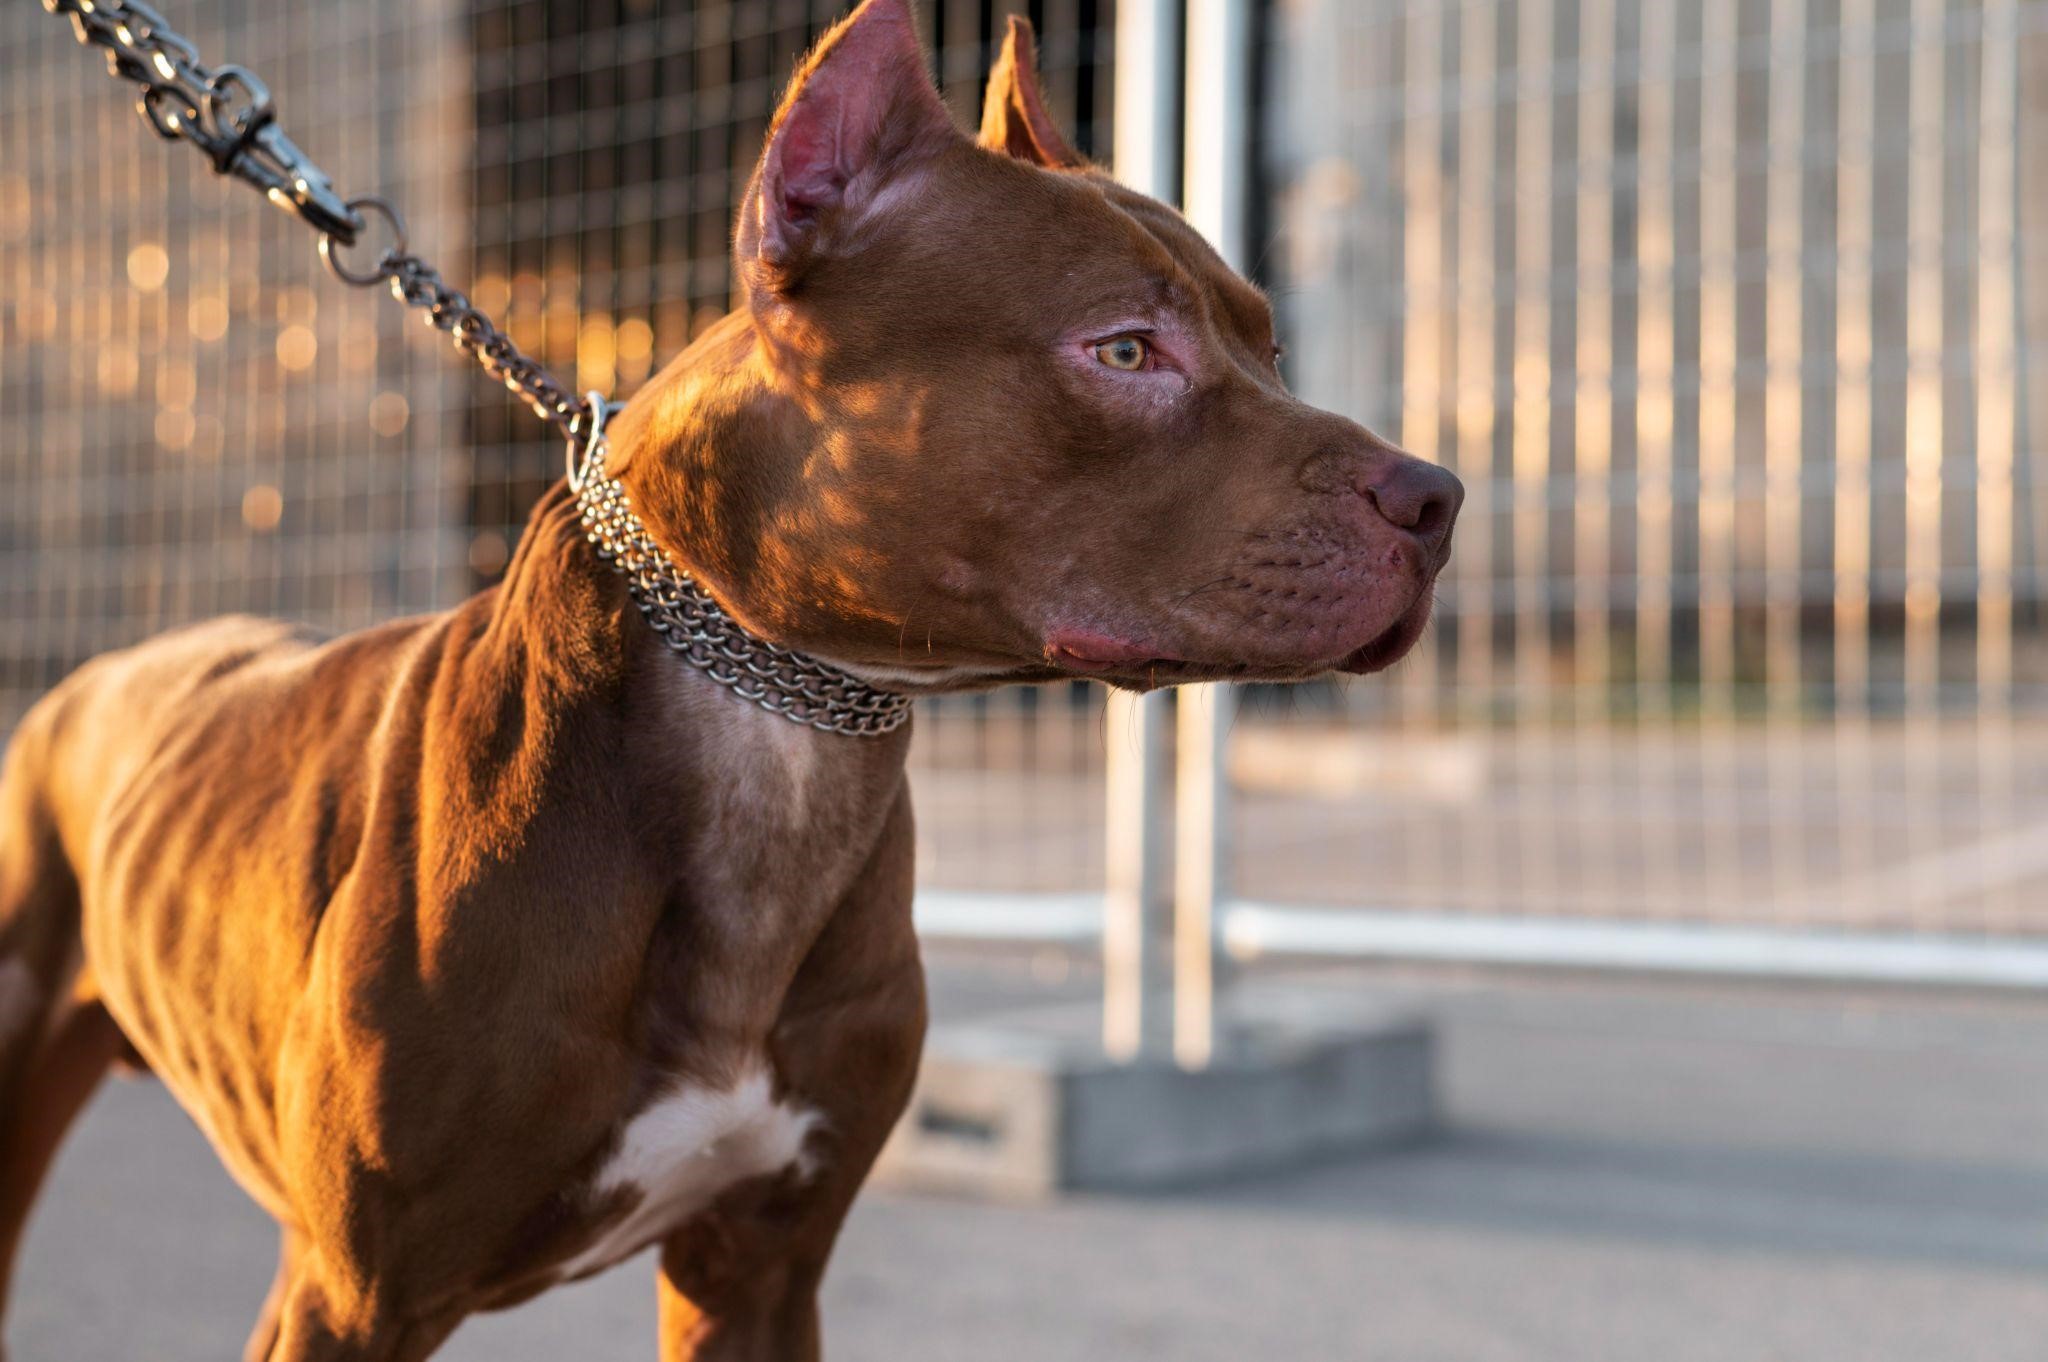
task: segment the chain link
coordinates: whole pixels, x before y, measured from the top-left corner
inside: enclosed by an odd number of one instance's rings
[[[576,462],[576,451],[588,438],[596,413],[605,405],[601,396],[579,397],[525,353],[462,293],[448,284],[437,269],[410,250],[403,220],[392,205],[378,196],[360,196],[346,201],[350,212],[382,217],[394,239],[369,270],[360,272],[346,265],[335,235],[323,234],[319,243],[319,254],[335,277],[357,287],[388,281],[393,296],[407,305],[422,310],[425,322],[450,336],[457,348],[471,355],[488,375],[525,401],[538,416],[556,427],[570,445],[570,463]]]
[[[203,66],[194,47],[142,0],[42,0],[47,11],[70,18],[79,42],[104,48],[111,74],[142,86],[138,112],[160,137],[195,144],[219,173],[243,180],[320,232],[318,254],[337,279],[359,288],[387,281],[394,296],[414,309],[560,432],[566,441],[570,485],[577,495],[586,532],[599,554],[624,574],[639,609],[670,647],[719,684],[760,707],[821,731],[858,736],[883,735],[901,726],[911,714],[909,697],[876,689],[835,668],[751,635],[655,543],[633,512],[623,486],[605,474],[604,420],[616,408],[595,391],[582,398],[553,378],[425,260],[411,252],[402,216],[386,199],[369,195],[346,199],[276,126],[274,101],[266,85],[244,68]],[[368,269],[353,268],[342,257],[369,225],[366,215],[382,220],[392,239]]]

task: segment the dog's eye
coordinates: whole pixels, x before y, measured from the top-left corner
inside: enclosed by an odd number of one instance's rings
[[[1122,371],[1138,371],[1147,367],[1151,356],[1151,348],[1143,338],[1131,334],[1110,339],[1094,346],[1094,353],[1099,362],[1108,367]]]

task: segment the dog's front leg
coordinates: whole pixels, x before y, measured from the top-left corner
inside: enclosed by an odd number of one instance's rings
[[[282,1227],[278,1270],[259,1312],[259,1316],[244,1350],[244,1362],[271,1362],[280,1332],[286,1299],[298,1275],[298,1265],[304,1255],[304,1238],[299,1232],[287,1226]]]
[[[660,1277],[660,1362],[816,1362],[821,1353],[816,1295],[823,1269],[822,1258],[814,1264],[787,1260],[754,1268],[740,1276],[704,1271],[702,1235],[685,1244],[679,1239],[663,1249]]]
[[[914,868],[909,794],[901,789],[884,832],[852,890],[819,935],[792,982],[770,1045],[792,1100],[819,1115],[800,1171],[734,1190],[706,1214],[679,1230],[663,1244],[660,1284],[661,1362],[814,1362],[821,1356],[817,1292],[841,1224],[912,1091],[928,1016],[923,971],[909,908]]]
[[[323,1270],[318,1252],[310,1250],[294,1255],[290,1283],[282,1285],[277,1338],[268,1362],[422,1362],[446,1339],[460,1321],[460,1315],[409,1317],[381,1302],[374,1291],[340,1290]]]
[[[840,1075],[839,1102],[824,1104],[821,1130],[811,1143],[815,1165],[764,1186],[742,1187],[663,1243],[660,1268],[660,1362],[817,1362],[821,1351],[817,1293],[840,1226],[909,1093],[924,1027],[923,978],[913,955],[889,973],[887,981],[787,1025],[781,1038],[802,1092],[820,1092],[823,1073]]]

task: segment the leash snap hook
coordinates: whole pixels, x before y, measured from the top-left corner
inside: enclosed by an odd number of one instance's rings
[[[205,82],[206,113],[216,136],[204,147],[217,174],[231,174],[265,130],[273,126],[275,115],[274,98],[265,83],[241,66],[227,65],[220,68]]]

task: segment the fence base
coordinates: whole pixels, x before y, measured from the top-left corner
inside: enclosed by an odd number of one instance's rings
[[[1227,1041],[1208,1068],[1188,1072],[1164,1057],[1121,1064],[1106,1059],[1100,1046],[1100,1010],[1093,1006],[1043,1008],[933,1030],[917,1090],[876,1171],[883,1185],[1007,1199],[1039,1199],[1067,1190],[1129,1190],[1213,1181],[1412,1140],[1426,1132],[1434,1117],[1433,1036],[1424,1020],[1363,1005],[1353,996],[1244,988],[1234,999]]]

